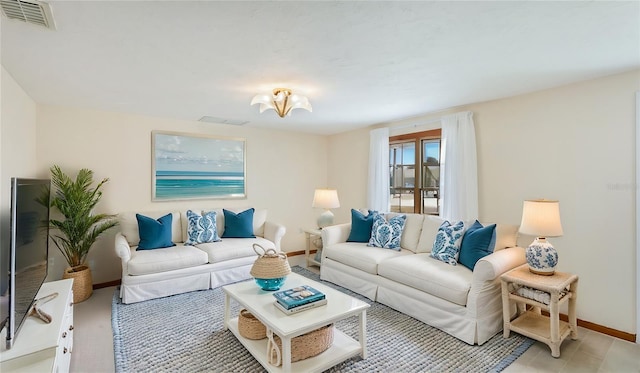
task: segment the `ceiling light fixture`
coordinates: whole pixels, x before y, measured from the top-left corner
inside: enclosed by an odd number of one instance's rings
[[[312,107],[307,97],[296,94],[293,94],[291,90],[286,88],[275,88],[272,94],[266,93],[257,95],[251,100],[251,105],[260,104],[260,113],[262,113],[266,110],[271,109],[275,110],[282,119],[286,115],[290,116],[293,109],[302,108],[312,113]]]

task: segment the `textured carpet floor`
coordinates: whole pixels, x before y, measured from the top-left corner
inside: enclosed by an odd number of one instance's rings
[[[120,302],[117,289],[114,295],[112,307],[112,322],[116,372],[264,372],[263,368],[244,348],[231,332],[223,330],[224,294],[220,288],[194,292],[126,305]],[[332,284],[325,283],[371,304],[367,312],[367,334],[368,359],[357,357],[346,361],[329,370],[333,372],[500,372],[531,346],[532,340],[513,333],[510,339],[504,339],[500,333],[481,346],[471,346],[445,333],[381,304],[373,302],[350,291]],[[357,322],[353,318],[337,322],[336,327],[357,339]],[[319,282],[319,275],[297,266],[291,270]],[[239,313],[239,306],[233,305],[232,315]]]

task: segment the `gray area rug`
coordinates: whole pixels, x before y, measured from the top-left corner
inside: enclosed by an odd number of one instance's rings
[[[126,305],[121,303],[116,289],[112,305],[112,322],[116,372],[265,372],[263,368],[244,348],[231,332],[223,329],[224,296],[221,287],[210,290],[193,292]],[[369,300],[337,285],[322,281],[326,284],[371,304],[367,312],[367,336],[368,358],[355,357],[332,368],[328,372],[500,372],[532,345],[532,340],[514,333],[506,340],[500,333],[481,346],[471,346],[443,332],[381,304]],[[336,323],[337,328],[357,339],[357,319],[352,318]],[[291,270],[319,282],[319,275],[295,265]],[[239,313],[239,307],[233,301],[232,315]]]

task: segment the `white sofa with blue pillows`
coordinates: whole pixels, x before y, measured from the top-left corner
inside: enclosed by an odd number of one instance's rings
[[[115,251],[121,259],[122,271],[120,294],[123,303],[132,303],[191,291],[208,289],[251,278],[250,270],[257,256],[252,244],[259,244],[265,249],[273,248],[280,252],[280,243],[287,229],[282,225],[267,221],[267,211],[250,208],[243,211],[231,209],[194,209],[179,211],[167,211],[127,212],[118,214],[120,231],[115,238]]]
[[[335,225],[323,228],[321,234],[323,242],[321,265],[321,279],[332,282],[386,305],[444,331],[469,344],[481,345],[501,330],[503,326],[500,275],[526,262],[524,249],[516,246],[518,226],[498,224],[493,227],[474,222],[447,224],[441,217],[427,215],[389,213],[378,219],[378,226],[372,223],[373,240],[367,238],[365,219],[374,215],[352,210],[352,223]],[[464,254],[452,249],[456,244],[465,249]],[[382,247],[368,246],[370,242]],[[352,240],[361,242],[347,242],[351,235]]]

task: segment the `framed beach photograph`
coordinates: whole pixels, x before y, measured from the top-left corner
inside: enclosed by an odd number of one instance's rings
[[[152,200],[157,201],[192,199],[235,199],[246,198],[246,140],[239,138],[228,138],[205,135],[174,132],[152,131]]]

